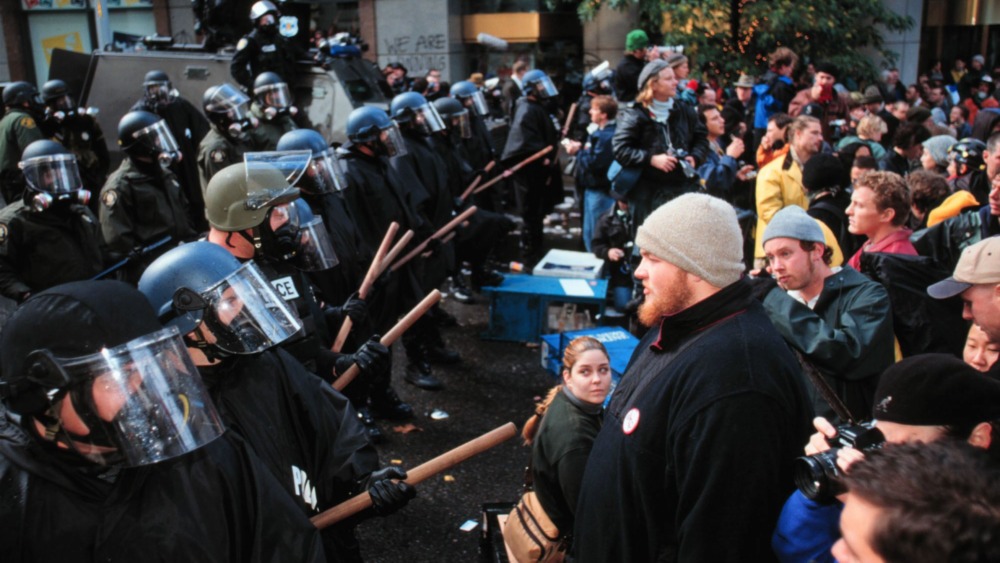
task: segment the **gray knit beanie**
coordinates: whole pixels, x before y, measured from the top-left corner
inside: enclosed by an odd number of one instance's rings
[[[640,91],[643,89],[647,81],[652,77],[658,75],[658,73],[669,66],[666,62],[661,59],[655,59],[644,66],[639,75],[637,86]]]
[[[636,243],[639,247],[685,271],[701,278],[718,288],[723,288],[739,280],[744,270],[742,251],[743,241],[735,212],[730,204],[720,199],[704,194],[691,193],[680,196],[661,206],[650,214],[637,232]]]
[[[956,138],[949,135],[936,135],[923,142],[923,147],[927,149],[935,163],[939,166],[943,167],[947,167],[949,163],[948,158],[948,154],[950,147],[958,142]]]
[[[764,231],[762,239],[762,245],[774,238],[789,238],[802,241],[817,242],[826,245],[824,233],[815,219],[808,215],[806,211],[796,205],[789,205],[778,211],[767,225]]]

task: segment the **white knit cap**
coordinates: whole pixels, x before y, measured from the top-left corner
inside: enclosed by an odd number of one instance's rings
[[[680,196],[661,206],[650,214],[637,232],[636,243],[639,247],[685,271],[698,276],[719,289],[738,281],[744,272],[742,236],[734,209],[726,201],[704,194],[693,193]]]

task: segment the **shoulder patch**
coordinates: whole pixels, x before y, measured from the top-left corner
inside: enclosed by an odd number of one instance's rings
[[[0,223],[0,245],[4,244],[8,241],[9,233],[8,228],[6,223]]]
[[[217,163],[221,163],[225,161],[226,155],[224,150],[215,150],[210,152],[210,156],[213,162]]]
[[[29,116],[25,116],[20,119],[19,124],[22,127],[28,129],[32,129],[36,128],[36,124],[34,119]]]
[[[108,190],[102,194],[101,199],[102,203],[108,208],[113,208],[116,203],[118,198],[118,192],[112,189]]]
[[[245,38],[241,38],[238,42],[236,48],[237,51],[240,51],[247,47],[248,43],[249,43],[247,39]]]

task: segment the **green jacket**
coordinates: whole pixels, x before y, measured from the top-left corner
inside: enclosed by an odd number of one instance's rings
[[[209,181],[217,172],[231,165],[243,162],[243,154],[251,148],[243,144],[234,142],[219,132],[218,127],[214,123],[199,145],[197,161],[202,193],[204,197]]]
[[[169,235],[173,238],[171,246],[195,237],[197,233],[190,224],[187,199],[177,178],[170,170],[153,170],[152,174],[139,169],[130,158],[125,158],[120,166],[109,178],[101,191],[101,201],[99,215],[103,237],[110,250],[115,253],[126,254],[138,247],[144,247],[156,242]]]
[[[880,373],[894,362],[894,338],[889,297],[884,287],[847,266],[825,279],[823,288],[813,310],[779,289],[771,290],[762,302],[771,321],[788,344],[804,355],[821,373],[855,418],[866,419],[871,416],[874,393]],[[832,410],[817,392],[814,385],[807,384],[816,415],[831,418]]]
[[[30,143],[45,138],[34,116],[24,108],[11,108],[0,120],[0,190],[7,203],[13,203],[21,194],[22,189],[20,172],[18,166],[23,151]]]
[[[251,107],[251,114],[259,120],[259,124],[251,133],[251,143],[255,150],[260,151],[274,151],[282,135],[298,128],[291,116],[287,115],[278,116],[272,119],[268,119],[255,101]]]
[[[595,412],[589,413],[569,399],[564,388],[555,397],[546,411],[535,438],[532,454],[532,467],[535,492],[547,514],[563,535],[572,533],[576,507],[585,466],[602,421],[601,408],[595,407]]]

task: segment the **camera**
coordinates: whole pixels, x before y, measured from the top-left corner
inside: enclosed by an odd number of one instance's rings
[[[671,149],[668,154],[677,158],[678,160],[678,164],[687,178],[696,178],[698,175],[696,169],[684,158],[690,156],[688,152],[682,149]]]
[[[796,486],[802,494],[811,500],[823,502],[827,502],[846,491],[841,482],[842,473],[837,464],[837,455],[840,449],[850,447],[863,452],[868,452],[881,448],[885,440],[881,431],[874,427],[874,422],[858,424],[846,424],[837,427],[837,436],[827,440],[832,449],[810,456],[798,457],[794,463],[794,479]]]
[[[749,181],[754,179],[757,177],[758,171],[755,169],[748,171],[745,175],[745,179]],[[737,170],[740,170],[749,164],[742,160],[739,160],[737,164]]]

